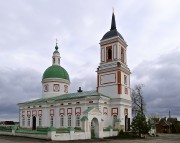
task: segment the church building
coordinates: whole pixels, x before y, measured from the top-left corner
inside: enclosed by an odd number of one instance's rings
[[[127,65],[127,44],[121,34],[117,31],[116,26],[115,16],[113,11],[110,31],[106,32],[100,41],[100,62],[96,72],[97,72],[97,88],[92,91],[82,91],[81,87],[77,92],[73,93],[69,93],[70,81],[70,77],[68,73],[62,66],[60,60],[61,59],[59,49],[56,42],[55,50],[52,56],[52,66],[48,67],[43,74],[42,79],[42,98],[18,104],[19,108],[19,117],[20,127],[25,128],[29,128],[35,130],[39,127],[53,127],[57,129],[66,128],[70,127],[85,130],[92,132],[93,129],[96,138],[103,137],[103,130],[109,127],[120,130],[129,131],[130,127],[130,123],[132,118],[131,112],[132,108],[131,106],[130,85],[130,76],[131,72]]]

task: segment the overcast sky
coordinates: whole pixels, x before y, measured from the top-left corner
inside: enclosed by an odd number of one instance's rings
[[[172,116],[180,116],[180,31],[180,0],[151,0],[151,1],[137,0],[59,0],[0,0],[0,120],[18,120],[18,108],[17,103],[38,98],[41,98],[41,83],[42,75],[46,68],[52,65],[51,58],[54,51],[55,43],[55,39],[58,38],[58,44],[61,57],[61,65],[68,71],[71,81],[71,92],[76,92],[79,86],[84,90],[94,90],[96,87],[96,70],[100,61],[100,49],[99,42],[102,37],[110,28],[112,12],[112,7],[114,7],[116,22],[116,26],[118,30],[124,38],[128,45],[127,57],[128,65],[131,70],[131,88],[140,83],[144,84],[143,94],[147,105],[147,114],[157,113],[161,116],[167,116],[170,109]]]

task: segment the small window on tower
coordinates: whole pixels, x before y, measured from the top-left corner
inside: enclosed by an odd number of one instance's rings
[[[66,85],[64,85],[64,92],[67,93],[68,93],[68,86]]]
[[[48,84],[45,84],[44,87],[44,92],[48,92]]]
[[[113,61],[112,60],[112,46],[108,46],[110,47],[106,47],[106,56],[107,62]]]
[[[60,64],[60,58],[58,58],[58,64]]]
[[[54,92],[59,92],[60,90],[60,85],[58,84],[54,84],[53,89]]]
[[[55,58],[53,58],[53,63],[55,63]]]
[[[112,58],[112,49],[108,49],[108,60],[111,60]]]
[[[124,84],[128,85],[127,84],[127,77],[128,76],[124,75]]]
[[[121,61],[123,64],[125,60],[124,59],[124,50],[122,46],[121,49]]]

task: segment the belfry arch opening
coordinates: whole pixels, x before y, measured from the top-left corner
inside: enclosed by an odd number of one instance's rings
[[[108,49],[108,60],[111,60],[112,58],[112,49]]]

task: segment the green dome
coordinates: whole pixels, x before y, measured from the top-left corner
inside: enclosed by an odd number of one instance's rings
[[[54,78],[60,78],[64,79],[69,80],[69,76],[66,70],[62,67],[58,65],[53,65],[51,66],[45,70],[44,75],[43,73],[43,78],[41,79]]]

